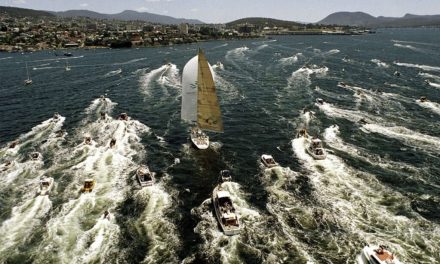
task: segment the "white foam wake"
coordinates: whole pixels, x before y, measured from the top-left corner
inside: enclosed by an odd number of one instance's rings
[[[414,64],[408,63],[394,62],[394,64],[399,66],[411,68],[418,68],[427,71],[433,71],[438,72],[440,71],[440,67],[426,65]]]

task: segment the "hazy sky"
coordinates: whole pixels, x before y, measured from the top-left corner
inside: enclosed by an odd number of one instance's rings
[[[210,23],[227,22],[240,18],[254,16],[266,17],[305,22],[317,22],[333,12],[340,11],[362,11],[375,16],[402,16],[406,13],[419,14],[440,14],[440,0],[263,0],[148,0],[35,0],[0,0],[0,5],[12,6],[44,10],[61,11],[72,9],[85,9],[105,13],[116,13],[126,10],[135,10],[167,15],[175,17],[194,18]]]

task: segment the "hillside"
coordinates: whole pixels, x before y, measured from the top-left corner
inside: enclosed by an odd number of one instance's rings
[[[250,24],[254,25],[258,27],[282,27],[289,28],[291,27],[303,25],[303,24],[291,21],[287,21],[274,19],[270,18],[254,17],[248,17],[250,18],[245,18],[236,20],[225,24],[229,27],[233,27],[238,25],[247,23]]]
[[[407,14],[402,17],[382,17],[384,16],[375,17],[365,13],[361,12],[338,12],[331,14],[322,20],[318,22],[318,24],[333,25],[365,26],[370,27],[411,27],[434,26],[440,26],[440,15],[421,15]]]
[[[30,9],[18,8],[12,7],[0,6],[0,14],[5,13],[13,17],[53,17],[55,16],[51,13],[46,11],[42,11]]]
[[[178,24],[182,23],[195,24],[204,24],[202,21],[194,19],[176,18],[169,16],[160,15],[146,12],[139,12],[130,10],[126,10],[120,13],[114,14],[104,14],[87,10],[70,10],[66,11],[58,12],[53,12],[53,14],[63,17],[88,17],[96,19],[114,19],[127,21],[134,20],[145,21],[154,23],[167,24]]]

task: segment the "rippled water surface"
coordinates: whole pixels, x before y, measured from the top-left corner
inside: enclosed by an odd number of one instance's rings
[[[112,50],[72,50],[73,57],[56,56],[53,52],[45,51],[28,54],[0,54],[0,245],[0,263],[354,263],[364,244],[385,244],[405,263],[438,263],[440,258],[440,49],[438,29],[395,29],[362,36],[291,36],[241,41],[213,42],[156,48]],[[200,46],[213,66],[224,120],[225,133],[210,134],[212,145],[207,151],[196,151],[188,141],[188,125],[180,122],[181,74],[185,63],[196,54]],[[214,215],[210,197],[221,169],[231,169],[234,181],[223,186],[232,194],[243,228],[239,236],[227,237],[220,232]],[[329,156],[324,160],[315,160],[306,153],[304,139],[295,137],[301,127],[322,139]],[[156,185],[141,189],[134,176],[136,168],[145,163],[156,173]],[[49,196],[37,196],[38,180],[43,176],[52,177],[56,184]],[[273,154],[281,166],[266,170],[259,162],[260,154]],[[80,194],[82,183],[87,178],[96,179],[96,188],[92,193]],[[30,86],[22,85],[26,75],[26,61],[34,83]],[[35,161],[28,158],[32,151],[39,151],[44,158]],[[131,116],[129,121],[116,120],[121,111]],[[102,111],[109,113],[107,120],[98,120]],[[92,145],[82,143],[85,136],[92,137]],[[105,210],[110,210],[110,220],[102,218]],[[116,147],[109,148],[111,138],[116,139]],[[15,148],[8,147],[13,140],[19,140]],[[97,98],[104,93],[108,98],[105,102]],[[426,96],[430,101],[421,103],[420,96]],[[61,118],[52,118],[54,112],[60,112]],[[67,59],[72,70],[64,70]],[[324,104],[315,103],[317,98],[323,98]],[[13,163],[5,169],[7,160]],[[62,128],[66,133],[56,134]]]

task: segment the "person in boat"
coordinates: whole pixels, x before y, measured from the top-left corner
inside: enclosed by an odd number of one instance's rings
[[[359,121],[359,123],[365,125],[363,124],[368,124],[368,122],[363,118],[362,117]]]
[[[113,148],[114,147],[116,143],[116,139],[114,138],[112,138],[110,142],[110,148]]]
[[[55,120],[58,120],[60,116],[58,112],[55,112],[53,116],[54,121]]]
[[[38,152],[34,152],[32,153],[31,154],[31,158],[34,160],[38,159],[40,155]]]
[[[321,105],[322,105],[324,104],[324,100],[320,98],[319,98],[315,100],[317,101],[316,102]]]
[[[420,102],[427,102],[428,101],[427,97],[423,96],[421,97],[420,98]]]
[[[65,131],[63,130],[58,130],[56,133],[55,131],[56,137],[62,137],[63,136]]]
[[[100,116],[102,120],[105,120],[106,118],[106,112],[102,111],[101,113],[100,111]]]
[[[323,153],[322,149],[316,149],[315,154],[318,155],[323,155]]]
[[[300,129],[298,133],[298,137],[306,137],[307,135],[307,133],[306,129]]]

